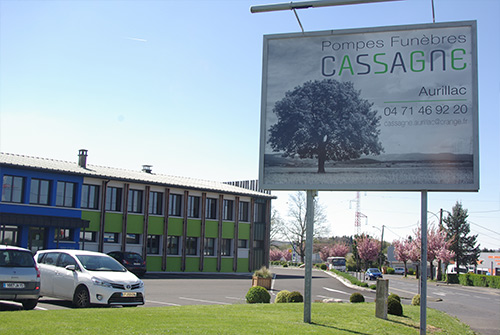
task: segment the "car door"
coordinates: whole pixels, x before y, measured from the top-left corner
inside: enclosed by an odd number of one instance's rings
[[[75,288],[78,281],[78,272],[79,268],[77,263],[74,258],[70,255],[62,252],[58,259],[54,279],[54,296],[70,300],[72,300]],[[69,265],[73,265],[75,267],[75,271],[69,270],[65,267]]]
[[[40,296],[53,296],[54,292],[54,280],[56,269],[56,265],[59,254],[58,252],[47,252],[49,253],[42,254],[38,262],[40,273],[41,282],[40,287]]]

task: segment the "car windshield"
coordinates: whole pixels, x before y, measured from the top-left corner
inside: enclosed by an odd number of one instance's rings
[[[378,273],[381,272],[377,269],[375,268],[371,268],[367,271],[374,273]]]
[[[15,250],[2,250],[0,253],[0,266],[7,267],[34,267],[34,262],[32,254],[30,252]]]
[[[89,271],[103,271],[124,272],[128,271],[124,267],[115,260],[109,256],[89,255],[78,255],[76,256],[81,263],[84,268]]]

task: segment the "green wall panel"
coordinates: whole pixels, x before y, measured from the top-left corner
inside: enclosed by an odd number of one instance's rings
[[[162,257],[156,256],[147,256],[146,261],[147,267],[147,271],[161,271]]]
[[[203,272],[216,272],[217,270],[217,258],[204,258],[204,267]]]
[[[156,217],[152,218],[150,216],[149,220],[148,229],[148,234],[157,235],[163,235],[163,230],[164,225],[163,220],[164,219]]]
[[[99,231],[100,223],[100,212],[88,211],[82,211],[81,215],[81,219],[90,221],[89,226],[89,227],[85,229],[88,231]]]
[[[108,232],[120,233],[122,230],[122,225],[123,215],[118,213],[106,213],[105,216],[105,231]]]
[[[217,238],[218,236],[218,222],[216,221],[206,221],[205,226],[205,236],[208,238]]]
[[[180,272],[181,270],[181,257],[177,257],[169,256],[167,258],[166,267],[166,271],[173,272]]]
[[[250,238],[250,224],[246,223],[239,223],[239,227],[238,236],[239,239],[245,239],[249,240]]]
[[[196,237],[200,237],[201,235],[201,221],[197,220],[188,220],[187,229],[187,236]]]
[[[168,228],[168,235],[178,236],[182,236],[183,232],[183,220],[178,218],[171,218],[169,219]]]
[[[233,222],[223,222],[222,229],[222,238],[229,239],[234,239],[234,227],[235,223]]]
[[[247,258],[238,258],[237,263],[237,272],[242,272],[246,273],[250,271],[248,271],[249,265],[249,259]]]
[[[221,272],[233,272],[233,258],[222,258],[221,261]]]
[[[130,213],[127,217],[127,233],[136,234],[143,234],[144,216],[142,215],[132,215]]]
[[[185,272],[199,272],[200,259],[197,257],[187,257],[186,259],[186,263]]]

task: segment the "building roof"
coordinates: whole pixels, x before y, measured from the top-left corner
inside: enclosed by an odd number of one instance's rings
[[[174,187],[201,190],[211,192],[235,194],[253,197],[268,198],[272,199],[277,197],[265,193],[231,185],[225,183],[198,179],[157,174],[149,172],[128,170],[102,166],[87,164],[85,168],[80,166],[77,162],[72,162],[7,153],[0,153],[0,166],[6,166],[42,170],[89,177],[110,179]]]

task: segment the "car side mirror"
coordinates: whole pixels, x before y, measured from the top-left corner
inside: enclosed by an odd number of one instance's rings
[[[76,269],[75,265],[68,265],[64,268],[67,270],[72,271],[76,271]]]

